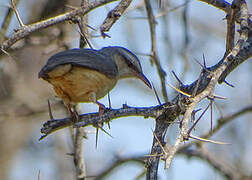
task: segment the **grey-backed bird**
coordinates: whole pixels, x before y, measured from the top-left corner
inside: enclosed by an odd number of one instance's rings
[[[63,101],[71,115],[77,112],[71,110],[71,103],[90,102],[96,103],[99,107],[99,113],[103,112],[106,107],[97,100],[103,97],[112,89],[113,89],[119,79],[128,78],[138,78],[144,82],[151,89],[151,84],[142,71],[141,65],[137,56],[127,49],[122,47],[115,46],[105,47],[99,50],[89,49],[73,49],[60,52],[49,58],[47,62],[42,68],[39,73],[39,78],[41,78],[52,84],[56,93]]]

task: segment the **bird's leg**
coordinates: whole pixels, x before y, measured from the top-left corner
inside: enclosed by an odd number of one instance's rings
[[[74,122],[78,122],[79,121],[79,117],[78,113],[75,108],[74,106],[72,111],[71,105],[69,102],[67,105],[67,109],[70,114],[70,115]]]
[[[99,115],[100,117],[103,113],[104,115],[104,113],[106,109],[106,107],[101,103],[97,101],[96,94],[95,92],[91,92],[89,95],[90,101],[96,103],[99,107]]]
[[[104,115],[104,113],[106,109],[106,107],[101,103],[97,101],[96,102],[96,103],[99,107],[99,115],[100,117],[103,113]]]

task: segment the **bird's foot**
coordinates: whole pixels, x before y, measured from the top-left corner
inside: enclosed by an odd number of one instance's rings
[[[71,111],[71,118],[74,123],[79,122],[79,116],[78,112],[74,109],[75,110]]]
[[[74,123],[79,122],[79,115],[75,108],[73,108],[73,111],[70,104],[68,104],[67,107],[68,112],[70,113],[70,117],[73,122]]]
[[[107,108],[103,105],[104,106],[99,106],[99,116],[103,115],[105,113],[106,109]]]
[[[96,102],[96,103],[99,107],[99,116],[103,115],[105,113],[106,109],[106,107],[101,103],[97,101]]]

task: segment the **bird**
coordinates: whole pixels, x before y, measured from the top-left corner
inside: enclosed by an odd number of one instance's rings
[[[71,116],[79,116],[73,105],[79,103],[91,102],[97,104],[99,107],[99,114],[103,114],[106,108],[103,104],[98,101],[112,90],[115,86],[118,80],[126,78],[137,78],[144,82],[147,87],[152,88],[151,83],[143,73],[139,58],[129,50],[123,47],[117,46],[107,46],[109,47],[104,47],[98,50],[85,48],[81,49],[77,48],[60,52],[50,57],[42,68],[38,74],[38,77],[46,81],[52,85],[57,96],[62,99]]]

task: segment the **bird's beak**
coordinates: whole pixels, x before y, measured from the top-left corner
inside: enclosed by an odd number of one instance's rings
[[[136,74],[138,78],[142,80],[151,90],[152,88],[151,83],[149,81],[146,76],[142,73],[138,73]]]

